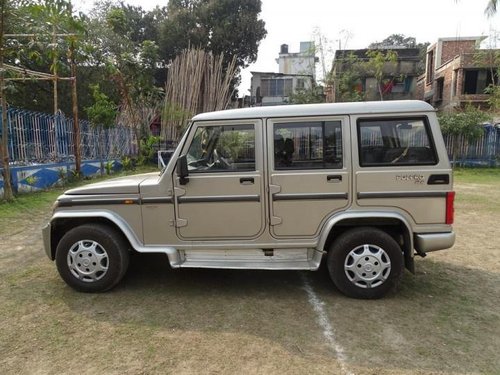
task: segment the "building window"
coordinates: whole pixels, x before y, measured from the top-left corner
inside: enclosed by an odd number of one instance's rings
[[[452,81],[451,85],[452,89],[452,93],[451,94],[452,98],[456,96],[457,94],[457,70],[454,70],[452,73]]]
[[[432,82],[434,78],[434,50],[432,50],[427,53],[427,68],[426,83],[428,84],[432,83]]]
[[[436,80],[437,85],[436,88],[436,101],[441,101],[443,100],[444,84],[444,78],[442,77]]]
[[[482,69],[483,70],[476,69],[472,70],[464,70],[464,94],[469,94],[473,95],[478,94],[484,94],[485,89],[494,82],[493,78],[494,78],[490,70]],[[497,74],[495,74],[495,78],[497,78]]]
[[[305,88],[305,80],[301,78],[299,78],[298,80],[297,78],[297,82],[296,89],[299,90],[304,90]]]
[[[271,97],[282,97],[291,95],[293,87],[293,79],[262,79],[261,84],[261,94],[264,98],[266,96]]]
[[[412,83],[413,78],[411,77],[407,77],[401,76],[399,77],[395,77],[392,81],[393,84],[391,92],[394,93],[406,93],[410,92],[410,90]]]

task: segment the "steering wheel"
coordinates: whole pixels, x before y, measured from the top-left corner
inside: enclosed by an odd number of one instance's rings
[[[231,169],[231,163],[225,158],[220,155],[216,149],[213,150],[212,159],[214,160],[213,164],[213,168],[216,169]]]

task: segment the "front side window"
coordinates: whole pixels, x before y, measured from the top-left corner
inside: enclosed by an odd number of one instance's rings
[[[342,168],[342,140],[341,121],[317,121],[313,122],[279,123],[274,124],[273,132],[274,134],[274,166],[275,170],[297,169],[337,169]]]
[[[360,165],[364,167],[369,166],[388,166],[411,165],[433,165],[437,163],[437,159],[434,147],[429,134],[429,128],[421,117],[420,119],[367,119],[358,121],[358,142]]]
[[[244,125],[230,126],[206,126],[198,127],[192,141],[187,154],[188,168],[190,172],[244,171],[255,171],[255,132],[254,125]]]

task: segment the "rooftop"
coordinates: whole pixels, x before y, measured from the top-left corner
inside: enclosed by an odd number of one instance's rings
[[[225,120],[248,119],[262,118],[285,117],[324,116],[335,116],[357,114],[382,114],[411,113],[434,111],[434,108],[426,102],[414,100],[399,101],[334,103],[294,105],[289,105],[266,107],[258,107],[228,110],[204,113],[197,115],[192,119],[196,121],[207,120]]]

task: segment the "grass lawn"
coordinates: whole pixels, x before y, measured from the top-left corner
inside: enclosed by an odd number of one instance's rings
[[[399,290],[380,300],[368,301],[345,298],[335,289],[324,267],[317,272],[190,269],[172,270],[164,255],[134,255],[125,279],[111,292],[91,294],[75,292],[61,281],[54,264],[43,253],[39,227],[50,218],[50,206],[62,189],[21,196],[13,203],[0,205],[0,368],[2,374],[96,374],[212,374],[354,374],[361,375],[500,374],[500,246],[500,169],[459,169],[455,171],[456,209],[454,229],[458,239],[453,249],[431,253],[425,258],[416,258],[416,275],[406,272]],[[318,316],[305,289],[307,285],[313,290],[324,313]],[[324,322],[330,324],[331,341],[325,340]]]

